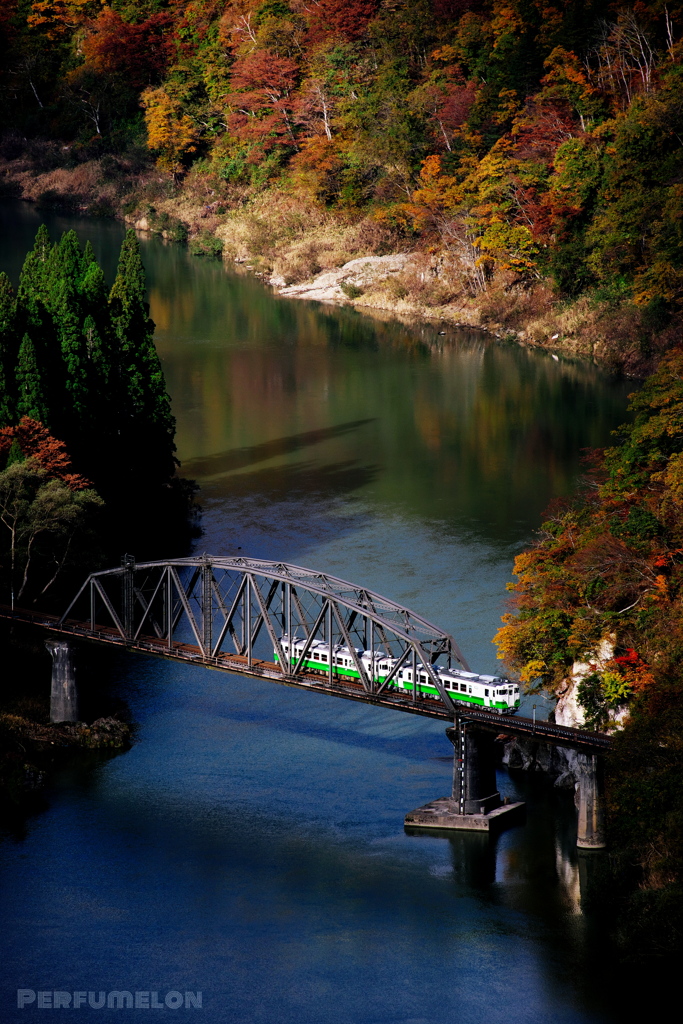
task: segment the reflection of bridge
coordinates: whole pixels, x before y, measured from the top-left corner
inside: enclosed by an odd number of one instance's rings
[[[120,567],[90,574],[61,618],[22,610],[0,609],[1,616],[40,625],[64,636],[80,637],[143,652],[448,721],[470,737],[455,759],[461,776],[460,795],[461,813],[472,814],[476,806],[485,806],[491,794],[474,792],[490,784],[473,765],[483,760],[487,733],[495,732],[529,737],[582,751],[593,759],[610,744],[607,736],[530,720],[456,706],[439,677],[440,667],[468,668],[454,638],[408,609],[372,592],[339,579],[298,566],[243,557],[203,556],[137,564],[131,556],[125,556]],[[331,657],[326,674],[311,672],[305,665],[310,647],[316,640],[349,650],[359,681],[336,675]],[[439,696],[400,692],[392,686],[402,666],[412,666],[412,679],[418,662]],[[368,673],[357,648],[393,659],[391,669],[381,682]],[[280,645],[283,635],[304,637],[304,646],[295,664],[290,664]],[[474,775],[467,781],[466,761],[473,766]],[[481,745],[481,758],[474,748]]]

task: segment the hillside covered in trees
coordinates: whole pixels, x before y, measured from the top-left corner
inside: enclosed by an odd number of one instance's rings
[[[585,337],[575,350],[590,353],[603,346],[602,360],[641,373],[679,333],[683,280],[681,251],[683,92],[681,73],[683,9],[678,1],[641,0],[631,5],[595,0],[291,0],[111,0],[4,0],[0,23],[6,188],[46,202],[67,198],[92,209],[117,210],[179,238],[189,229],[199,252],[223,251],[292,283],[359,255],[409,251],[421,256],[410,271],[391,280],[385,299],[398,308],[409,299],[426,308],[476,308],[479,322],[526,329],[531,341]]]
[[[5,273],[0,273],[0,586],[3,600],[37,600],[49,591],[65,568],[84,572],[105,557],[109,561],[130,544],[134,551],[149,551],[150,543],[165,544],[182,529],[193,487],[175,478],[175,427],[162,369],[153,340],[154,324],[149,318],[144,271],[134,230],[128,231],[122,245],[116,277],[110,289],[88,243],[82,250],[74,231],[67,232],[54,244],[44,226],[40,227],[32,250],[25,259],[16,293]]]
[[[559,694],[566,690],[574,665],[578,704],[590,728],[611,728],[618,717],[623,727],[614,733],[613,749],[607,761],[610,841],[609,884],[600,896],[603,906],[611,900],[624,935],[635,951],[639,942],[652,955],[679,948],[683,940],[683,802],[680,785],[683,763],[683,355],[680,348],[666,355],[657,371],[632,398],[633,422],[621,428],[617,444],[605,452],[592,452],[583,486],[575,497],[551,505],[536,545],[516,558],[517,583],[511,585],[514,606],[497,637],[500,656],[528,684]]]

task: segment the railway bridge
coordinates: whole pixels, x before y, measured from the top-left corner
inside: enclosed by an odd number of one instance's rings
[[[522,736],[576,750],[581,767],[577,797],[579,815],[578,844],[584,847],[603,847],[601,760],[610,743],[609,736],[515,716],[500,717],[497,713],[461,705],[444,687],[439,674],[440,668],[470,670],[454,638],[416,613],[367,589],[323,573],[290,564],[243,557],[202,556],[138,563],[128,554],[117,567],[89,575],[61,617],[17,608],[0,608],[0,616],[46,628],[51,635],[48,646],[53,656],[52,716],[55,721],[75,716],[75,686],[69,639],[80,638],[140,652],[442,720],[448,723],[447,733],[454,744],[454,782],[452,796],[407,815],[406,824],[412,827],[490,829],[520,808],[502,806],[495,784],[495,738],[501,734]],[[312,672],[306,663],[312,643],[345,647],[351,654],[357,679],[337,675],[331,657],[325,673]],[[412,665],[412,679],[419,663],[435,695],[392,688],[402,667]],[[390,658],[391,670],[379,682],[357,653],[358,648]],[[295,662],[282,651],[282,636],[302,636],[305,642]]]

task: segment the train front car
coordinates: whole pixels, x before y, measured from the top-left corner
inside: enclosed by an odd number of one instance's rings
[[[520,701],[519,686],[506,678],[455,670],[442,670],[439,675],[447,692],[456,705],[475,707],[501,714],[514,714],[519,709]]]

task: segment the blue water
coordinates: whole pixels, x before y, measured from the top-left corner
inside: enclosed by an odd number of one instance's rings
[[[42,811],[6,826],[0,846],[2,957],[0,961],[0,1023],[45,1018],[37,1002],[18,1009],[15,991],[130,992],[201,992],[202,1006],[161,1012],[216,1024],[566,1024],[628,1021],[648,994],[648,978],[618,972],[609,941],[581,907],[581,895],[601,856],[576,853],[573,795],[554,790],[545,778],[500,772],[501,793],[527,800],[527,822],[498,836],[410,836],[402,828],[406,812],[451,790],[451,749],[441,724],[413,716],[137,655],[97,650],[82,654],[79,684],[86,707],[115,701],[136,724],[135,744],[123,756],[77,761],[55,778]],[[580,448],[606,443],[624,413],[628,387],[589,368],[490,341],[480,334],[372,320],[348,311],[277,300],[260,284],[148,239],[143,246],[158,341],[178,422],[178,446],[184,469],[202,484],[204,533],[195,550],[289,560],[352,580],[402,602],[454,634],[474,668],[497,668],[492,639],[504,609],[514,554],[531,541],[548,500],[571,491],[580,472]],[[0,261],[14,276],[39,219],[34,209],[6,203],[0,215],[13,230],[0,235]],[[105,256],[112,274],[121,226],[52,216],[52,231],[74,226]],[[55,1009],[48,1020],[120,1020],[121,1009]],[[127,1014],[146,1021],[150,1012],[141,1007]]]

